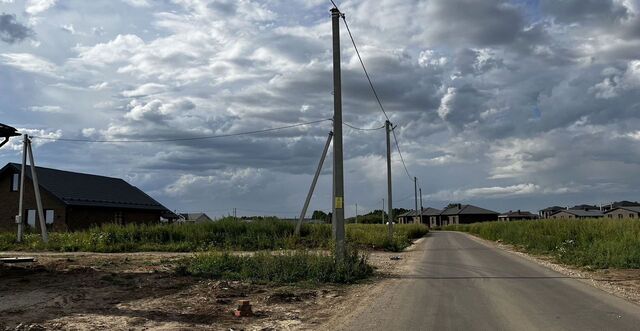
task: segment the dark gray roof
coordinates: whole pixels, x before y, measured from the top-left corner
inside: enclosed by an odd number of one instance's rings
[[[493,214],[497,215],[500,213],[470,205],[460,205],[458,206],[453,206],[444,210],[440,215],[489,215]]]
[[[424,216],[433,216],[440,215],[442,212],[443,211],[435,208],[428,207],[423,209],[422,214]]]
[[[570,208],[572,210],[597,210],[601,209],[597,206],[584,204],[580,204],[582,205],[577,205]]]
[[[549,212],[561,210],[565,210],[565,208],[560,206],[553,206],[540,210],[543,212]]]
[[[398,217],[406,217],[417,216],[420,214],[413,210],[410,211],[406,212],[397,216]]]
[[[11,127],[12,126],[5,125],[0,123],[0,137],[5,137],[18,136],[20,135],[15,128]]]
[[[577,210],[570,209],[566,210],[561,210],[556,212],[551,215],[553,215],[557,214],[561,212],[566,212],[570,214],[574,215],[578,217],[601,217],[605,214],[601,211],[597,210],[584,211],[586,210]]]
[[[165,207],[138,188],[129,184],[122,179],[95,175],[72,172],[40,167],[36,167],[39,183],[42,188],[56,197],[66,205],[77,206],[104,207],[139,209],[167,211]],[[0,172],[1,174],[10,169],[16,172],[20,172],[21,164],[9,163]],[[28,165],[26,171],[27,177],[31,178],[31,171]]]
[[[618,209],[621,209],[638,213],[640,213],[640,206],[623,206],[625,207],[620,207],[614,208],[607,212],[608,213],[614,211]]]
[[[500,215],[502,217],[537,217],[538,215],[532,213],[527,211],[508,211],[510,212],[506,212]]]

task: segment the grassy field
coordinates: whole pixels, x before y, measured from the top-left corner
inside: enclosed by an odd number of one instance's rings
[[[262,252],[251,255],[233,255],[228,253],[212,252],[201,253],[184,261],[178,269],[179,273],[203,277],[233,280],[239,280],[255,282],[282,283],[308,282],[315,283],[351,283],[368,277],[373,273],[373,269],[368,264],[365,256],[360,254],[355,250],[350,250],[348,256],[342,261],[338,261],[331,255],[296,251],[279,254],[273,254]]]
[[[38,234],[27,234],[24,241],[19,244],[15,242],[15,233],[0,233],[0,251],[15,250],[43,250],[69,252],[77,251],[98,252],[120,252],[153,251],[180,252],[222,250],[243,250],[247,251],[308,248],[317,249],[324,249],[332,247],[331,234],[331,224],[309,224],[302,227],[301,236],[296,238],[293,234],[295,225],[289,222],[274,220],[265,220],[250,222],[243,222],[227,219],[216,222],[201,224],[139,225],[120,226],[116,225],[107,225],[80,232],[63,232],[51,233],[48,245],[43,243]],[[387,227],[383,225],[361,224],[348,224],[347,229],[347,239],[360,248],[399,251],[410,245],[412,240],[424,236],[428,231],[426,227],[421,225],[396,225],[393,240],[387,239]]]
[[[444,229],[449,230],[468,232],[490,240],[500,240],[505,243],[514,245],[521,248],[530,253],[551,255],[559,262],[575,266],[597,268],[602,269],[609,268],[636,269],[640,268],[640,220],[611,220],[601,219],[599,220],[554,220],[511,222],[496,222],[449,226]]]

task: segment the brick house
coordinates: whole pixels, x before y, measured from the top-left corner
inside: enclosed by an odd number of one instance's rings
[[[570,209],[562,210],[555,213],[550,216],[550,219],[582,219],[597,218],[601,218],[605,215],[601,211],[597,210],[586,210]]]
[[[165,207],[139,189],[118,178],[78,173],[40,167],[36,167],[47,228],[52,231],[75,231],[106,223],[126,224],[133,223],[159,223],[161,218],[174,219],[178,217]],[[0,170],[0,230],[13,231],[17,228],[15,217],[18,213],[19,187],[21,164],[9,163]],[[36,203],[31,178],[31,169],[27,165],[25,180],[24,220],[30,230],[39,232]]]
[[[498,216],[498,220],[501,221],[510,221],[531,220],[535,220],[539,218],[538,215],[536,215],[530,212],[526,211],[516,210],[518,211],[510,211],[505,213]]]
[[[479,222],[497,221],[499,213],[472,205],[452,204],[444,209],[440,215],[440,225],[443,226],[457,224],[467,224]]]
[[[636,219],[640,218],[640,207],[636,206],[630,206],[628,207],[621,207],[615,208],[610,210],[605,213],[605,217],[615,219]]]

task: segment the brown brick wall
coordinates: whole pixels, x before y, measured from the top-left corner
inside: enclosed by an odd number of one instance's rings
[[[11,192],[11,174],[8,173],[0,177],[0,230],[5,231],[17,231],[17,225],[15,222],[15,217],[18,213],[19,192]],[[41,190],[43,209],[50,209],[54,210],[54,223],[49,225],[49,229],[55,231],[64,231],[68,229],[65,222],[66,210],[65,205],[52,195],[45,191]],[[30,209],[37,210],[37,206],[32,182],[29,178],[25,178],[25,184],[24,209]],[[37,213],[36,216],[36,229],[30,229],[39,233],[39,223]],[[26,224],[26,213],[24,212],[24,220]]]
[[[618,219],[623,218],[623,219],[632,218],[638,219],[640,215],[637,213],[632,211],[621,209],[617,209],[607,213],[605,217],[608,218]],[[622,215],[622,217],[619,216]]]
[[[159,223],[161,213],[158,211],[150,211],[130,209],[101,208],[91,207],[69,207],[67,211],[67,223],[69,231],[74,231],[86,229],[95,226],[111,223],[116,223],[116,213],[120,212],[122,216],[122,224],[129,224],[133,223],[140,224],[144,224]]]

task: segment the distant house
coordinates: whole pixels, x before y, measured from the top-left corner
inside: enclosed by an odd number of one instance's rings
[[[420,223],[419,217],[420,213],[413,210],[406,212],[397,216],[396,219],[399,224],[407,224]]]
[[[607,211],[617,208],[624,207],[640,207],[640,203],[638,202],[634,202],[623,200],[625,201],[614,202],[610,204],[602,206],[602,210],[606,212]]]
[[[498,218],[499,213],[471,205],[453,204],[443,210],[440,216],[440,225],[443,226],[455,224],[466,224],[479,222],[496,221]]]
[[[510,211],[505,213],[498,216],[498,220],[501,221],[509,221],[530,220],[534,220],[539,218],[539,216],[534,214],[527,211],[523,211],[517,210],[519,211]]]
[[[422,214],[423,222],[429,226],[430,227],[434,227],[438,226],[440,218],[440,215],[443,211],[435,208],[428,207],[428,208],[423,209]]]
[[[585,210],[571,209],[562,210],[557,212],[553,214],[548,218],[553,219],[580,219],[597,218],[601,218],[605,215],[601,211],[597,210]]]
[[[550,218],[551,215],[559,211],[563,210],[567,209],[566,208],[558,206],[553,206],[540,210],[539,213],[539,217],[543,219],[547,219]]]
[[[615,208],[610,210],[605,213],[605,217],[609,218],[618,219],[622,219],[627,218],[632,219],[636,219],[640,218],[640,206],[632,206],[628,207],[621,207]]]
[[[179,214],[180,218],[178,221],[180,222],[189,223],[200,223],[213,222],[213,218],[212,220],[207,214],[203,213],[183,213]]]
[[[144,192],[121,179],[95,175],[78,173],[40,167],[36,167],[42,198],[45,220],[50,230],[59,231],[71,231],[85,229],[95,225],[110,223],[124,224],[135,223],[155,223],[160,222],[161,218],[176,219],[176,215]],[[15,218],[18,212],[19,191],[21,164],[9,163],[0,170],[0,229],[13,231],[16,227]],[[31,178],[31,169],[27,166],[25,181],[24,221],[32,230],[39,231],[37,224],[37,210]]]

